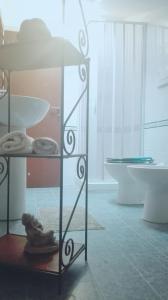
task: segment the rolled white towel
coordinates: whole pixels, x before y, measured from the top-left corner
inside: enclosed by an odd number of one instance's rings
[[[20,153],[32,153],[32,146],[33,138],[20,131],[13,131],[9,133],[8,133],[1,138],[0,139],[0,154]]]
[[[34,139],[34,140],[32,144],[33,148],[33,152],[39,154],[57,154],[59,153],[59,149],[58,145],[56,141],[50,138],[46,137],[41,137]]]

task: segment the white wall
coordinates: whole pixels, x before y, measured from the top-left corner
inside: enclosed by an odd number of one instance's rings
[[[62,4],[61,0],[49,0],[45,1],[37,0],[36,1],[32,0],[27,1],[17,0],[13,1],[7,0],[1,0],[0,3],[0,13],[2,14],[2,18],[4,25],[5,29],[8,28],[13,28],[17,30],[19,30],[21,22],[25,19],[38,18],[39,18],[43,19],[46,24],[53,35],[60,34],[61,30],[62,19]]]
[[[168,66],[168,58],[166,52],[168,48],[168,29],[163,27],[148,25],[147,36],[147,55],[146,59],[147,65],[146,72],[146,85],[145,108],[144,147],[144,155],[150,155],[158,161],[164,162],[168,163],[168,97],[168,81],[164,79],[168,70],[166,66]],[[164,81],[165,85],[161,85]]]

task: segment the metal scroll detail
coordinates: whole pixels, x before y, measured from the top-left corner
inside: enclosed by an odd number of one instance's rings
[[[75,134],[73,130],[71,129],[67,130],[64,130],[64,150],[67,155],[69,155],[73,154],[75,148],[76,140]]]
[[[63,254],[64,259],[62,259],[62,264],[64,267],[70,265],[75,255],[76,255],[74,247],[74,242],[72,238],[68,239],[65,243],[65,238],[66,236],[74,214],[76,208],[80,198],[81,193],[83,189],[84,185],[86,181],[86,157],[84,156],[80,156],[77,161],[77,175],[80,180],[82,180],[81,188],[80,189],[78,194],[74,205],[71,213],[63,235],[63,240],[62,238],[63,246],[63,250],[64,256]]]
[[[86,65],[79,65],[79,75],[82,82],[85,82],[87,79],[87,70]]]
[[[76,141],[75,133],[74,130],[71,129],[67,130],[68,126],[67,127],[68,122],[76,109],[83,98],[87,90],[88,87],[87,78],[88,80],[87,75],[88,77],[87,69],[86,65],[83,64],[79,66],[79,75],[81,80],[85,85],[83,90],[80,96],[77,100],[71,111],[68,116],[64,123],[64,152],[68,155],[72,155],[74,152]]]
[[[86,176],[86,160],[84,156],[82,156],[78,159],[77,164],[77,175],[79,179],[84,179],[85,182]]]
[[[74,253],[74,242],[72,238],[68,239],[63,245],[63,249],[64,255],[63,254],[64,259],[62,259],[62,264],[65,268],[66,267],[71,264],[72,259],[73,261]]]
[[[89,41],[87,27],[84,14],[83,8],[81,2],[81,0],[79,0],[79,4],[82,16],[83,23],[84,25],[84,29],[80,29],[79,32],[79,47],[81,54],[85,57],[87,57],[89,50]]]
[[[0,101],[8,92],[8,75],[4,70],[0,70]]]
[[[83,21],[84,25],[84,29],[80,29],[79,32],[78,38],[79,48],[82,55],[86,58],[88,56],[89,48],[89,40],[87,27],[85,18],[83,8],[81,2],[81,0],[79,0],[79,3],[81,11]],[[86,65],[79,65],[79,74],[81,81],[83,81],[84,82],[87,78],[87,74]]]
[[[69,155],[73,154],[75,148],[76,140],[75,133],[72,129],[68,130],[66,129],[67,127],[68,122],[74,112],[76,108],[79,104],[87,90],[87,76],[88,76],[86,64],[82,64],[81,66],[80,64],[78,70],[80,79],[85,85],[83,91],[80,96],[76,103],[72,109],[64,124],[64,150],[67,155]],[[84,26],[85,27],[79,30],[78,38],[79,48],[82,55],[86,58],[88,54],[89,50],[89,43],[88,32],[86,22],[82,5],[81,0],[78,0],[80,8],[82,18]],[[64,6],[65,4],[65,0],[64,1]]]
[[[8,166],[7,162],[7,158],[1,157],[0,158],[0,185],[2,185],[2,184],[6,178],[8,173],[8,169],[7,165]]]
[[[68,232],[76,209],[87,181],[87,155],[88,157],[87,149],[86,145],[86,153],[78,154],[74,154],[76,147],[76,133],[72,127],[68,126],[71,118],[82,100],[86,101],[86,109],[87,107],[87,101],[86,97],[88,96],[88,85],[89,78],[88,80],[89,73],[87,65],[88,63],[87,58],[83,64],[79,65],[78,70],[79,78],[81,81],[82,90],[80,95],[73,106],[69,114],[65,120],[63,126],[63,131],[64,135],[63,142],[63,151],[67,156],[72,157],[76,157],[76,176],[80,182],[80,186],[67,223],[61,239],[61,266],[66,267],[72,264],[72,263],[85,247],[83,244],[78,250],[76,247],[73,238],[69,237]],[[78,0],[79,5],[84,26],[83,29],[79,29],[78,40],[78,44],[81,55],[85,58],[87,57],[89,50],[89,41],[87,28],[83,9],[81,0]],[[86,224],[85,226],[85,236],[86,234]],[[62,231],[62,224],[61,229]],[[65,0],[64,1],[65,6]]]

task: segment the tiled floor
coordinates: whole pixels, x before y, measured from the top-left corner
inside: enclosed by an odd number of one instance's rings
[[[123,206],[115,204],[116,192],[89,192],[89,211],[101,225],[105,226],[105,230],[89,230],[88,239],[88,264],[85,264],[83,255],[71,266],[64,279],[62,296],[57,296],[57,288],[56,279],[33,276],[20,275],[16,273],[0,272],[0,300],[53,300],[58,299],[65,300],[156,300],[161,299],[168,300],[168,225],[156,225],[143,221],[142,217],[143,211],[143,206]],[[39,207],[50,207],[58,204],[55,195],[58,195],[58,189],[27,189],[27,211],[33,213],[37,212]],[[65,196],[68,204],[71,204],[73,194],[71,190],[67,190]],[[11,230],[15,231],[19,229],[18,225],[11,224]],[[82,232],[76,232],[75,237],[80,240]],[[1,233],[4,225],[1,221]]]

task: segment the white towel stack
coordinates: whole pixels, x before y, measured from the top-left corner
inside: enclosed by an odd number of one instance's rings
[[[58,145],[56,141],[50,138],[46,137],[41,137],[33,139],[33,138],[20,131],[13,131],[11,132],[6,134],[1,138],[0,139],[0,154],[4,154],[21,153],[21,154],[25,153],[45,154],[43,155],[57,154],[59,153],[59,149]]]
[[[0,138],[0,154],[21,153],[32,153],[32,146],[33,138],[20,131],[14,131],[12,132],[7,134]]]
[[[35,139],[34,139],[33,143],[32,141],[33,152],[37,154],[57,154],[59,153],[59,149],[58,145],[56,141],[50,138],[46,137],[40,137]]]

